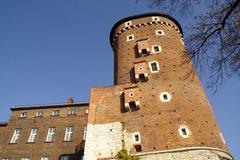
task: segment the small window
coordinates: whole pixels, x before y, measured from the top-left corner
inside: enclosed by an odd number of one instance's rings
[[[60,112],[59,110],[55,110],[52,112],[52,116],[59,116]]]
[[[160,95],[160,100],[163,102],[169,102],[171,99],[171,95],[167,92],[162,92]]]
[[[42,117],[43,116],[43,112],[42,111],[38,111],[38,113],[37,111],[35,117]]]
[[[140,133],[138,132],[134,133],[133,134],[133,140],[134,144],[140,144],[141,142]]]
[[[126,23],[125,21],[125,27],[128,27],[132,25],[132,22],[131,21],[127,21]]]
[[[11,139],[10,143],[17,143],[20,137],[21,132],[21,128],[16,128],[14,131],[13,135]]]
[[[50,158],[47,156],[43,156],[42,155],[41,160],[48,160]]]
[[[129,97],[133,97],[134,95],[134,93],[129,93]]]
[[[165,35],[164,31],[162,30],[155,30],[156,35],[161,35],[159,36],[164,35]]]
[[[73,135],[74,127],[72,126],[68,127],[66,127],[65,132],[64,141],[72,141],[73,137]]]
[[[36,128],[32,128],[30,134],[28,141],[30,143],[32,143],[36,141],[36,138],[38,133],[38,129]]]
[[[156,73],[159,72],[160,68],[158,62],[156,61],[151,61],[153,62],[149,62],[149,66],[152,73]]]
[[[190,131],[187,126],[180,126],[180,128],[178,130],[180,135],[184,138],[188,138],[190,134]]]
[[[85,114],[88,114],[89,112],[88,108],[87,110],[86,108]]]
[[[30,160],[30,158],[28,157],[22,157],[21,160]]]
[[[127,41],[130,41],[134,40],[134,35],[132,34],[133,35],[128,35],[127,37]]]
[[[83,140],[86,140],[87,129],[87,125],[84,125],[83,136]]]
[[[27,116],[27,112],[24,112],[20,113],[20,118],[26,118]]]
[[[77,111],[76,109],[70,109],[68,113],[68,115],[76,115]]]
[[[55,138],[56,130],[56,128],[52,127],[54,128],[49,128],[48,131],[46,139],[46,142],[53,142]]]
[[[69,156],[61,156],[60,160],[70,160]]]
[[[160,18],[158,17],[152,17],[152,21],[160,21]]]
[[[11,158],[9,157],[4,157],[3,160],[11,160]]]
[[[183,38],[180,39],[180,40],[183,45],[185,45]]]
[[[155,46],[152,46],[152,53],[160,53],[162,50],[161,46],[157,45],[153,45]]]

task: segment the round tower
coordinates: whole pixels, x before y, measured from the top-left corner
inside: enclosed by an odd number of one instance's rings
[[[194,66],[190,63],[186,64],[185,61],[189,59],[187,51],[183,41],[183,33],[180,24],[173,18],[167,15],[158,13],[150,13],[125,18],[116,23],[113,27],[110,36],[110,40],[114,53],[114,84],[119,86],[126,85],[132,86],[129,88],[124,88],[123,112],[121,114],[121,120],[124,124],[126,131],[133,133],[136,132],[136,139],[141,139],[141,141],[135,145],[129,144],[126,140],[126,146],[131,153],[139,155],[144,159],[209,159],[220,160],[222,156],[228,159],[232,159],[228,152],[225,142],[215,119],[210,105],[199,80],[197,74],[193,72],[191,77],[185,77]]]

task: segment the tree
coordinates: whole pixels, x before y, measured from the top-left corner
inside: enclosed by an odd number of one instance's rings
[[[240,0],[211,0],[207,1],[203,0],[152,0],[148,1],[149,5],[154,8],[159,8],[159,10],[167,12],[170,14],[176,14],[184,16],[188,18],[192,16],[192,11],[199,8],[199,7],[203,8],[203,11],[195,16],[194,15],[195,22],[190,29],[190,35],[186,39],[186,43],[189,51],[189,55],[195,67],[200,75],[201,77],[203,69],[205,72],[207,69],[207,86],[215,91],[216,91],[219,86],[223,84],[224,80],[234,75],[240,76]],[[195,70],[191,70],[189,73],[195,72]],[[187,63],[190,61],[186,61],[183,63]]]

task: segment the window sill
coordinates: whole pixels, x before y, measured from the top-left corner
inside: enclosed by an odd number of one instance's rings
[[[26,144],[35,144],[35,142],[26,142]]]
[[[62,142],[66,143],[64,142],[73,142],[73,140],[68,140],[70,141],[65,140]]]
[[[53,143],[55,141],[44,141],[44,143]]]

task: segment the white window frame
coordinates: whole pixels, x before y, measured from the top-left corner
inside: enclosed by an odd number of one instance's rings
[[[19,117],[22,118],[26,118],[27,116],[27,112],[21,112]]]
[[[130,42],[128,41],[133,41],[134,39],[134,34],[129,35],[127,37],[127,41]],[[129,38],[132,37],[132,39]]]
[[[83,140],[86,140],[87,130],[87,125],[84,125],[83,130]]]
[[[155,34],[159,36],[161,36],[165,35],[165,32],[162,30],[155,30]],[[159,33],[160,32],[162,33]]]
[[[156,73],[160,71],[159,63],[156,61],[151,61],[150,63],[149,61],[149,66],[151,73]],[[156,63],[157,68],[156,72],[155,69],[154,71],[151,64],[154,64],[152,63]]]
[[[159,96],[161,101],[164,102],[170,102],[172,98],[171,94],[167,92],[161,92],[160,96]],[[168,98],[166,99],[165,100],[164,95],[167,95]]]
[[[69,126],[65,128],[65,132],[64,141],[72,141],[73,139],[73,135],[74,127],[73,126]]]
[[[30,160],[30,157],[22,157],[21,160]]]
[[[42,117],[43,115],[43,111],[38,111],[37,113],[36,111],[35,117]]]
[[[178,130],[180,136],[184,138],[188,138],[191,134],[191,133],[188,127],[184,125],[181,125],[179,129]],[[182,133],[184,132],[181,130],[185,129],[186,135]]]
[[[135,132],[134,134],[133,132],[133,143],[136,144],[141,144],[141,137],[139,132]],[[138,136],[139,140],[137,141],[136,142],[135,136]]]
[[[68,114],[69,115],[76,115],[77,111],[76,109],[69,109]]]
[[[160,18],[155,16],[153,18],[152,16],[152,21],[160,21]]]
[[[43,156],[42,155],[41,160],[48,160],[50,158],[47,156]]]
[[[10,143],[14,144],[18,142],[20,138],[21,132],[21,128],[16,128],[14,131],[13,135],[10,141]]]
[[[69,160],[70,159],[69,156],[61,156],[60,160]]]
[[[59,116],[60,114],[60,110],[55,110],[52,112],[52,116]]]
[[[3,157],[3,159],[1,160],[11,160],[11,158],[9,157]]]
[[[56,128],[54,127],[50,127],[52,128],[48,128],[48,134],[47,132],[46,142],[53,142],[55,139],[56,132]]]
[[[32,128],[29,136],[28,141],[30,143],[35,142],[37,137],[38,132],[38,128]]]
[[[162,51],[162,47],[159,45],[153,45],[151,49],[152,53],[160,53]],[[159,51],[155,51],[155,49],[153,48],[158,47]]]
[[[129,21],[125,22],[125,27],[133,26],[132,25],[132,21]]]

